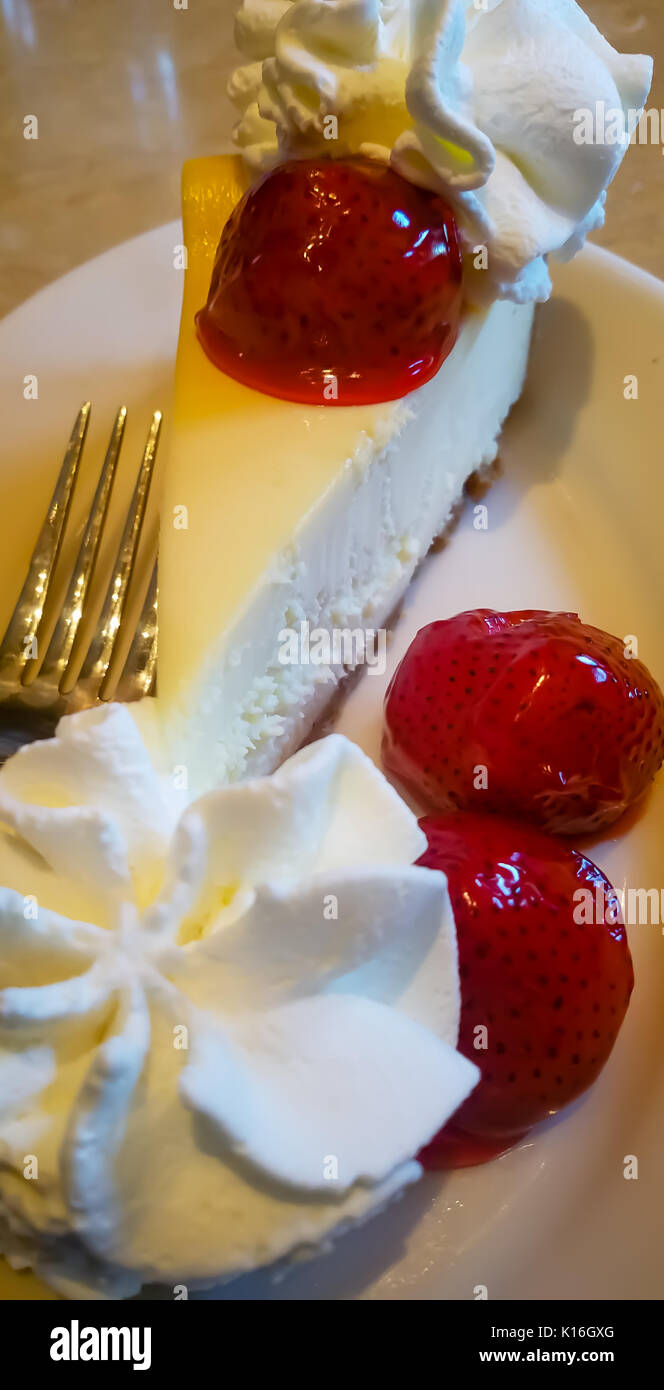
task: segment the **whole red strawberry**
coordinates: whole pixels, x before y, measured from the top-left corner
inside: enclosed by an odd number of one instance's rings
[[[421,628],[395,673],[386,697],[383,764],[430,809],[469,809],[524,817],[556,833],[590,832],[613,822],[642,794],[664,758],[664,696],[643,663],[625,655],[624,641],[583,623],[575,614],[535,611],[502,613],[480,608]]]
[[[420,821],[429,843],[418,863],[446,872],[457,931],[461,990],[460,1051],[481,1067],[481,1080],[453,1118],[420,1156],[427,1166],[457,1166],[477,1162],[508,1147],[534,1124],[564,1107],[593,1083],[609,1056],[625,1014],[633,985],[633,970],[618,900],[608,880],[591,860],[537,829],[491,816],[456,814]]]
[[[346,160],[291,161],[276,168],[246,193],[229,218],[221,236],[206,306],[197,316],[198,335],[206,352],[224,372],[268,394],[323,405],[364,403],[398,398],[432,377],[455,343],[460,318],[462,263],[453,213],[439,197],[409,183],[383,164],[358,158]]]

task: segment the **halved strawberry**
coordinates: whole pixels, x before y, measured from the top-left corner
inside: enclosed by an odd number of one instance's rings
[[[430,809],[466,809],[525,817],[556,833],[587,832],[612,823],[642,794],[664,759],[664,696],[643,663],[626,655],[623,641],[582,622],[576,614],[537,611],[507,612],[479,609],[421,628],[395,673],[386,698],[383,764]]]
[[[453,212],[438,196],[409,183],[381,163],[358,158],[346,160],[290,161],[270,172],[245,194],[225,225],[218,248],[207,303],[197,316],[198,335],[208,356],[229,375],[268,394],[299,401],[339,405],[389,400],[404,395],[434,375],[456,341],[461,307],[462,262]]]
[[[463,1166],[483,1161],[513,1144],[533,1125],[570,1103],[593,1083],[609,1056],[625,1014],[633,986],[633,969],[618,901],[609,881],[594,863],[559,840],[533,828],[488,815],[458,814],[421,820],[429,844],[419,863],[446,873],[457,930],[461,992],[460,1051],[481,1067],[481,1081],[448,1124],[419,1157],[429,1167]]]

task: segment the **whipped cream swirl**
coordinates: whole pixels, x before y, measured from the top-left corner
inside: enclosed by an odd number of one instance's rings
[[[421,1173],[414,1155],[473,1089],[478,1070],[455,1050],[459,1010],[455,935],[444,875],[412,866],[425,841],[415,819],[367,758],[342,736],[331,736],[293,756],[274,776],[228,787],[182,807],[169,778],[158,774],[128,709],[112,706],[61,720],[55,738],[23,749],[0,771],[0,1022],[0,1243],[15,1264],[28,1264],[68,1295],[127,1296],[149,1281],[201,1287],[312,1246],[370,1214]]]
[[[617,54],[573,0],[407,0],[245,0],[235,25],[238,47],[252,61],[235,72],[228,91],[242,112],[235,138],[252,169],[263,170],[286,158],[359,153],[391,162],[403,176],[444,194],[456,211],[468,260],[468,296],[482,302],[497,296],[521,302],[546,299],[552,287],[545,259],[551,252],[567,259],[581,247],[589,231],[603,224],[606,189],[625,154],[626,143],[575,143],[575,111],[621,110],[627,135],[633,131],[649,91],[653,63],[646,56]],[[474,250],[486,247],[486,261]]]

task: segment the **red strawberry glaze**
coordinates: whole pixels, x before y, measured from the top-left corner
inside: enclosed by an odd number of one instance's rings
[[[417,1155],[418,1160],[427,1171],[433,1171],[463,1167],[478,1166],[499,1156],[514,1146],[528,1131],[510,1136],[490,1139],[485,1137],[479,1137],[465,1132],[450,1121]]]
[[[336,405],[363,404],[399,398],[431,378],[456,343],[462,303],[462,261],[453,213],[439,197],[409,183],[383,164],[359,159],[288,162],[276,168],[245,194],[225,225],[217,251],[207,303],[197,316],[198,336],[206,353],[225,373],[265,393],[299,402]]]
[[[481,1080],[450,1122],[418,1156],[427,1168],[466,1166],[485,1161],[515,1144],[532,1126],[577,1098],[594,1082],[608,1058],[625,1014],[633,986],[632,962],[613,888],[599,868],[583,855],[537,829],[492,816],[455,814],[421,821],[429,844],[419,864],[446,872],[457,929],[461,991],[459,1050],[481,1068]],[[591,895],[586,901],[577,896],[582,889]],[[588,922],[588,902],[596,920]]]
[[[464,809],[521,816],[556,833],[590,832],[612,823],[642,795],[664,758],[664,696],[643,663],[624,654],[624,641],[582,622],[575,614],[535,611],[502,613],[480,608],[421,628],[395,673],[386,697],[383,759],[385,767],[432,810]]]

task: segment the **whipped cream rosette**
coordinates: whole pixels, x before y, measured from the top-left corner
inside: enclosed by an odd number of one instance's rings
[[[284,158],[362,153],[391,162],[403,176],[443,194],[455,208],[469,256],[467,294],[472,299],[510,298],[520,302],[547,299],[552,287],[545,259],[550,252],[567,258],[579,250],[588,232],[603,223],[605,192],[626,151],[627,142],[577,143],[575,113],[603,109],[622,113],[626,138],[633,131],[649,91],[653,63],[647,56],[617,54],[573,0],[453,0],[295,0],[245,0],[236,27],[237,44],[251,61],[232,76],[229,93],[243,114],[236,131],[237,144],[254,170],[268,169]],[[486,247],[487,265],[473,274],[474,247]]]
[[[426,844],[413,816],[366,756],[341,736],[331,736],[293,756],[274,776],[228,787],[183,807],[169,777],[159,775],[128,709],[114,705],[61,720],[55,738],[20,750],[0,772],[0,1086],[0,1242],[15,1264],[29,1264],[64,1293],[123,1297],[149,1281],[203,1286],[317,1245],[377,1209],[422,1172],[412,1157],[472,1090],[478,1071],[455,1050],[459,1012],[455,935],[444,875],[411,865]]]

